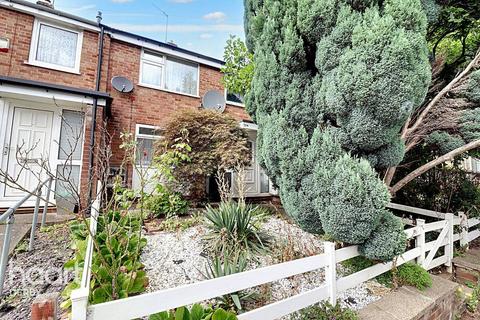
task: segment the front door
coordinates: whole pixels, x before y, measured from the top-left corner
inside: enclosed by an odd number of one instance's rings
[[[249,196],[255,195],[259,193],[258,178],[259,166],[256,160],[256,154],[255,143],[252,139],[251,141],[247,141],[251,152],[252,158],[250,165],[245,167],[244,172],[245,194]]]
[[[4,151],[4,155],[7,156],[7,171],[10,177],[13,177],[17,183],[27,190],[31,190],[35,189],[39,182],[47,178],[42,169],[42,163],[48,163],[50,156],[50,149],[52,141],[53,111],[47,111],[16,107],[14,107],[12,126],[10,133],[10,138],[7,137],[7,145]],[[26,193],[15,188],[6,186],[4,197],[17,197],[22,196]]]

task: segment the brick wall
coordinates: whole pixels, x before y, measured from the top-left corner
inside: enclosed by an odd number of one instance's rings
[[[123,94],[113,90],[109,84],[106,88],[113,98],[112,111],[112,118],[108,123],[109,132],[115,136],[113,147],[113,165],[119,165],[124,155],[119,148],[120,141],[119,134],[124,131],[128,131],[134,133],[136,124],[162,126],[174,112],[182,109],[197,108],[201,106],[201,97],[209,90],[215,89],[224,91],[221,81],[222,73],[217,69],[202,65],[200,67],[200,84],[199,89],[200,97],[193,97],[145,87],[138,85],[140,68],[141,48],[122,42],[112,40],[109,51],[108,74],[109,79],[115,76],[127,76],[134,84],[134,91],[129,94]],[[226,113],[230,114],[238,120],[250,120],[243,107],[227,106]]]
[[[98,34],[93,32],[87,31],[83,31],[83,41],[80,68],[80,74],[69,73],[30,65],[28,64],[32,33],[35,19],[33,16],[21,13],[16,11],[0,8],[0,37],[8,38],[10,42],[10,50],[6,53],[0,53],[0,74],[6,76],[58,84],[87,89],[94,89],[95,85],[96,70],[98,53]],[[103,86],[105,88],[105,80]]]
[[[141,48],[136,46],[115,40],[106,35],[104,39],[104,58],[102,68],[102,80],[99,90],[109,92],[114,99],[111,106],[112,116],[106,128],[113,137],[112,149],[113,153],[112,165],[119,165],[123,157],[122,153],[119,147],[121,143],[119,136],[122,131],[129,131],[134,133],[136,124],[162,126],[173,112],[183,109],[192,108],[199,108],[201,104],[201,97],[209,90],[215,89],[224,91],[221,81],[222,75],[218,69],[202,65],[200,67],[200,80],[199,89],[200,97],[194,97],[138,86],[140,68]],[[34,66],[28,64],[32,33],[35,19],[33,16],[8,9],[0,8],[0,36],[10,39],[10,50],[6,53],[0,53],[0,74],[12,77],[45,82],[87,89],[94,89],[98,57],[98,34],[94,32],[84,31],[80,68],[80,74],[75,74]],[[87,115],[84,153],[83,158],[83,168],[81,176],[82,186],[82,194],[85,194],[88,174],[88,158],[91,116]],[[132,94],[122,94],[112,89],[110,81],[112,77],[121,75],[129,78],[136,85]],[[227,106],[226,113],[230,114],[238,120],[250,120],[243,107]],[[102,108],[99,108],[99,114],[98,123],[101,124]],[[97,133],[97,142],[100,138],[100,133]]]

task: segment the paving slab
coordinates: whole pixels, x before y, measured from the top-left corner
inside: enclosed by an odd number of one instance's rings
[[[9,255],[13,252],[14,248],[30,233],[33,218],[33,214],[15,214],[15,221],[12,230],[12,236],[9,251]],[[59,215],[55,213],[48,213],[46,219],[46,224],[48,225],[65,222],[73,219],[75,217],[72,215]],[[0,249],[3,248],[4,238],[6,230],[6,224],[0,224]],[[38,225],[40,225],[42,218],[42,213],[39,213],[38,218]]]

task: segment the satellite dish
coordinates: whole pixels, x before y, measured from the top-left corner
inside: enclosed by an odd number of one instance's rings
[[[121,76],[114,76],[111,81],[113,88],[114,88],[118,91],[124,93],[128,93],[132,91],[133,89],[133,84],[130,80],[125,77]]]
[[[221,113],[224,112],[226,103],[224,95],[221,91],[217,90],[210,90],[203,96],[202,100],[202,104],[203,108],[216,111]]]

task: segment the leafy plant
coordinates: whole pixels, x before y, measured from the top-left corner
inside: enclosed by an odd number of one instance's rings
[[[398,267],[397,274],[398,280],[400,284],[413,286],[420,290],[424,290],[432,286],[432,280],[430,274],[418,264],[408,262]]]
[[[248,146],[247,132],[238,126],[238,121],[229,115],[209,110],[183,109],[174,113],[164,128],[163,135],[168,149],[180,142],[186,143],[192,148],[188,155],[190,161],[183,161],[174,167],[173,173],[178,190],[185,194],[192,201],[199,202],[205,198],[205,184],[206,178],[214,174],[220,169],[230,169],[242,164],[247,165],[250,161],[250,150]]]
[[[209,307],[204,307],[198,304],[194,304],[190,310],[186,307],[181,307],[171,311],[167,312],[167,311],[159,313],[149,316],[149,320],[236,320],[237,318],[235,314],[231,312],[226,311],[220,308],[216,309]]]
[[[224,54],[225,65],[221,70],[224,75],[222,81],[228,91],[243,95],[249,91],[254,73],[253,54],[249,52],[243,41],[239,37],[231,36],[227,41]]]
[[[132,213],[122,214],[118,211],[108,211],[98,217],[96,241],[97,250],[94,250],[91,269],[92,273],[90,303],[95,304],[127,297],[144,291],[148,283],[148,279],[139,258],[142,249],[146,244],[146,239],[140,236],[142,222],[140,217]],[[84,266],[84,260],[87,244],[87,237],[88,233],[86,225],[79,221],[75,221],[70,226],[75,252],[74,258],[65,263],[64,269],[77,271],[77,278],[64,289],[62,295],[66,300],[62,305],[63,309],[72,306],[69,298],[71,291],[79,287],[79,277]]]
[[[231,201],[222,203],[217,207],[207,206],[205,215],[207,228],[209,229],[209,233],[205,237],[213,251],[218,253],[222,253],[240,250],[245,250],[250,253],[255,253],[259,254],[264,253],[271,238],[267,234],[260,230],[260,225],[266,216],[267,211],[260,207]]]
[[[224,252],[223,259],[218,256],[208,263],[206,268],[206,272],[204,276],[208,279],[212,279],[226,276],[245,271],[247,266],[247,259],[243,254],[237,253],[233,255]],[[217,298],[220,307],[223,307],[229,310],[242,310],[242,303],[253,299],[254,295],[252,292],[240,291],[242,292],[237,292]]]
[[[398,267],[397,267],[395,272],[389,271],[374,278],[380,283],[391,288],[393,285],[394,277],[398,285],[409,285],[417,288],[420,290],[424,290],[432,285],[432,280],[429,273],[419,265],[411,262],[408,262]],[[374,265],[374,262],[362,256],[359,256],[345,261],[342,263],[344,267],[348,268],[351,273],[355,273],[365,269]]]
[[[477,311],[479,305],[480,295],[480,282],[477,283],[477,284],[470,287],[473,291],[469,294],[466,294],[466,303],[467,309],[468,311],[473,313]]]
[[[171,192],[168,188],[161,184],[157,184],[156,188],[154,193],[146,197],[144,206],[148,210],[156,217],[165,216],[167,219],[173,216],[176,216],[186,214],[188,211],[188,201],[184,200],[180,192]]]
[[[357,314],[353,311],[347,308],[342,307],[338,301],[334,307],[330,303],[325,301],[318,304],[311,306],[300,311],[293,315],[293,320],[358,320],[359,318]]]

